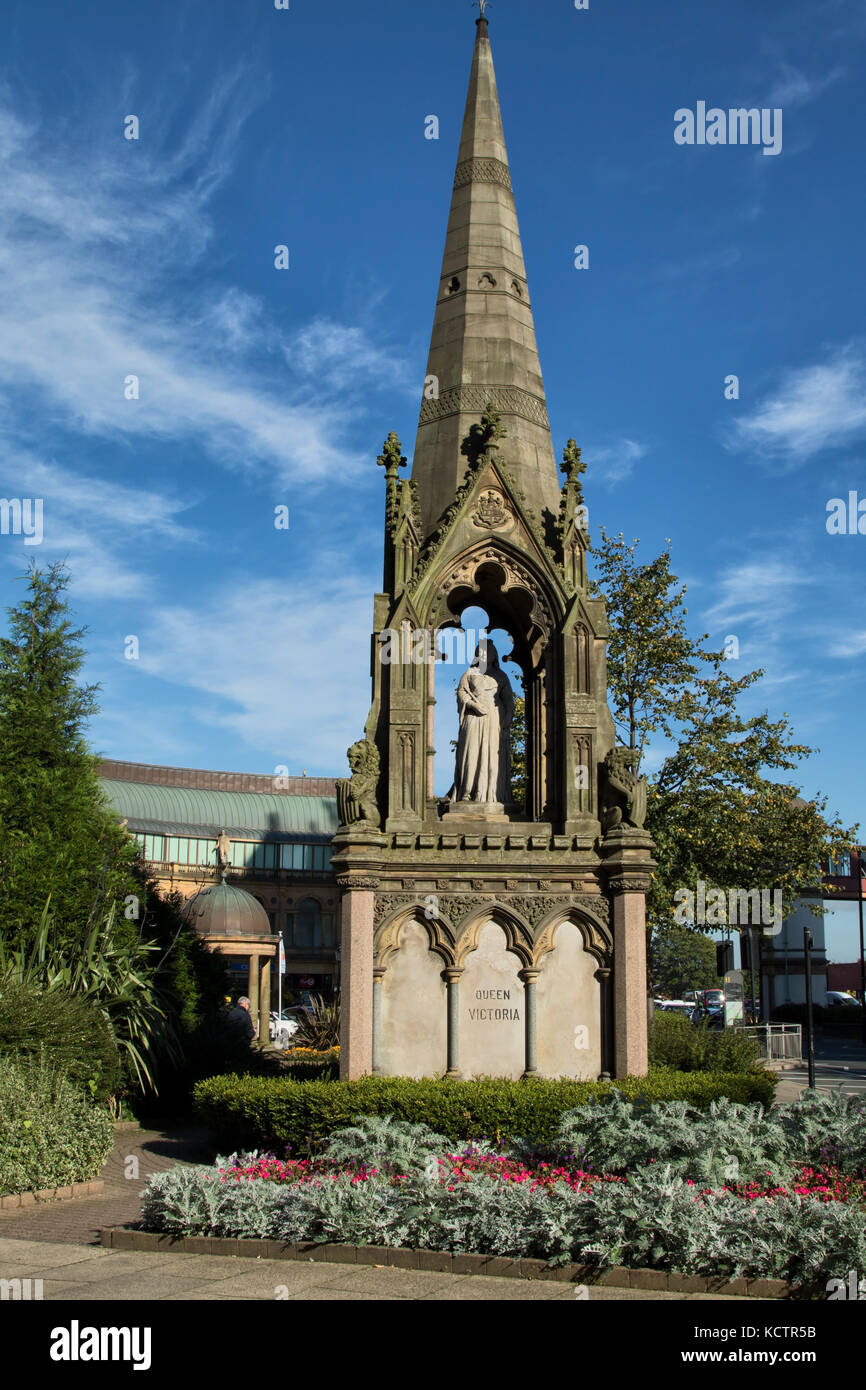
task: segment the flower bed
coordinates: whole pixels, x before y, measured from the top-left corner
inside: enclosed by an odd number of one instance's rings
[[[476,1180],[526,1186],[530,1192],[538,1188],[550,1190],[560,1186],[589,1193],[600,1183],[627,1183],[627,1176],[607,1173],[600,1174],[538,1160],[529,1162],[504,1154],[481,1153],[470,1145],[464,1152],[436,1157],[437,1172],[426,1172],[425,1177],[452,1192],[458,1184]],[[327,1159],[282,1160],[273,1155],[251,1154],[216,1161],[221,1182],[263,1181],[286,1185],[300,1183],[319,1185],[346,1177],[353,1184],[380,1180],[397,1186],[414,1180],[411,1174],[390,1173],[365,1164],[336,1167]],[[805,1164],[794,1172],[789,1186],[754,1180],[717,1189],[701,1187],[692,1179],[684,1179],[686,1187],[694,1188],[696,1198],[727,1192],[748,1201],[790,1196],[810,1197],[827,1202],[852,1202],[866,1208],[866,1179],[853,1177],[831,1168],[821,1172]]]
[[[768,1117],[763,1108],[716,1101],[706,1112],[679,1102],[649,1107],[614,1094],[606,1103],[585,1106],[564,1114],[553,1140],[545,1149],[522,1140],[506,1150],[482,1141],[456,1149],[428,1127],[380,1116],[368,1117],[331,1135],[322,1154],[305,1158],[239,1154],[210,1168],[176,1169],[152,1178],[142,1203],[145,1230],[172,1234],[422,1249],[544,1260],[550,1265],[626,1265],[712,1278],[778,1278],[807,1290],[866,1264],[866,1107],[858,1097],[812,1096]]]

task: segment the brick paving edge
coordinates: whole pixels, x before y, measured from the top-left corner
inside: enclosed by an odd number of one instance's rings
[[[88,1181],[75,1183],[62,1187],[7,1195],[0,1198],[0,1210],[4,1211],[30,1207],[47,1203],[75,1200],[86,1197],[103,1196],[105,1191],[105,1183],[102,1178]]]
[[[572,1263],[552,1268],[543,1260],[393,1247],[359,1246],[335,1243],[289,1243],[257,1238],[180,1237],[122,1227],[100,1228],[100,1245],[116,1250],[279,1259],[297,1261],[389,1266],[430,1272],[522,1278],[667,1292],[700,1293],[768,1299],[796,1298],[796,1290],[782,1280],[691,1276],[651,1269],[606,1268]]]

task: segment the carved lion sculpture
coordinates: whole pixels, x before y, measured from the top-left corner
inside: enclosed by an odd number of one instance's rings
[[[640,755],[636,749],[626,748],[613,748],[607,754],[604,761],[605,777],[602,792],[602,807],[601,824],[603,835],[621,824],[642,829],[645,823],[647,799],[646,779],[637,775]]]
[[[352,775],[350,779],[339,779],[336,784],[339,818],[340,825],[362,824],[379,830],[381,820],[376,794],[380,768],[378,749],[371,741],[364,739],[356,742],[346,751]]]

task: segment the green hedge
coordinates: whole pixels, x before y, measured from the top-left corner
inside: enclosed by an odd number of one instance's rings
[[[486,1137],[499,1142],[525,1136],[542,1145],[550,1142],[563,1112],[607,1095],[615,1086],[625,1097],[650,1101],[685,1100],[702,1107],[721,1096],[743,1102],[772,1103],[777,1077],[767,1070],[741,1074],[656,1072],[642,1078],[629,1077],[612,1083],[535,1079],[520,1081],[487,1078],[464,1081],[369,1076],[355,1081],[302,1081],[235,1075],[209,1078],[196,1084],[193,1095],[194,1112],[216,1135],[222,1147],[281,1150],[288,1145],[294,1154],[313,1152],[325,1137],[360,1115],[388,1114],[413,1123],[425,1123],[456,1142]]]
[[[695,1025],[686,1017],[672,1012],[658,1011],[652,1020],[649,1031],[649,1063],[651,1068],[662,1068],[677,1072],[749,1073],[758,1068],[758,1044],[754,1038],[736,1028],[710,1029],[706,1023]]]
[[[0,1196],[63,1186],[97,1177],[113,1145],[115,1132],[108,1110],[85,1098],[63,1070],[38,1061],[0,1060]]]

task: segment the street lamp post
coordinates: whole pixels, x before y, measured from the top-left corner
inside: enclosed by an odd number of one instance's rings
[[[804,959],[807,1045],[808,1071],[808,1087],[815,1090],[814,1027],[812,993],[812,961],[811,952],[813,941],[811,931],[804,926]]]

